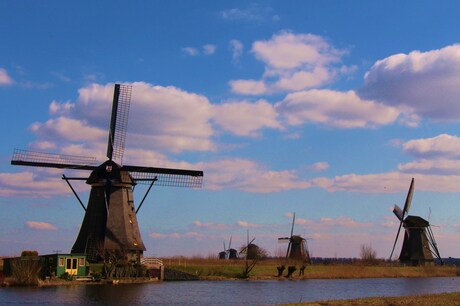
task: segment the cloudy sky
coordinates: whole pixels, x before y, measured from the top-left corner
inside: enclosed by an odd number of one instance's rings
[[[203,189],[154,187],[137,215],[148,256],[201,255],[217,254],[231,238],[233,247],[242,246],[248,234],[272,255],[282,254],[285,247],[276,238],[289,235],[292,213],[296,213],[295,233],[307,237],[312,256],[335,257],[358,257],[361,244],[370,244],[381,258],[389,257],[399,223],[391,211],[394,204],[403,205],[412,176],[415,180],[415,191],[410,213],[431,221],[442,257],[460,257],[459,237],[460,233],[460,59],[460,4],[456,1],[259,1],[47,1],[0,1],[0,98],[2,105],[0,162],[0,255],[15,255],[28,248],[42,253],[69,252],[77,236],[84,212],[61,176],[68,171],[10,166],[13,148],[94,157],[104,162],[114,83],[131,84],[133,89],[123,164],[204,170]],[[87,202],[89,185],[74,183],[80,197]],[[139,204],[147,187],[137,186],[134,195]]]

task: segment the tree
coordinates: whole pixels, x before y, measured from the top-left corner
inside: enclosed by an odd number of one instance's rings
[[[240,254],[243,253],[245,254],[245,265],[241,275],[242,278],[248,278],[249,274],[256,265],[261,259],[266,258],[268,254],[266,250],[258,246],[251,241],[252,242],[247,245],[245,246],[240,249]]]
[[[361,244],[361,251],[360,253],[362,262],[370,264],[375,264],[377,261],[377,254],[375,250],[373,249],[371,245],[367,244]]]

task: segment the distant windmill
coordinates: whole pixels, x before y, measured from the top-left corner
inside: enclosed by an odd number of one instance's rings
[[[252,243],[255,241],[255,236],[250,242],[249,237],[249,231],[247,231],[247,244],[240,248],[240,250],[239,254],[244,256],[244,257],[246,260],[251,259],[259,259],[257,258],[259,254],[258,252],[259,248],[256,244]]]
[[[433,255],[443,263],[432,231],[428,221],[418,216],[407,215],[411,204],[415,183],[414,178],[412,178],[409,190],[408,192],[403,210],[397,205],[394,206],[393,212],[400,221],[400,223],[390,257],[391,260],[399,235],[402,225],[405,229],[404,240],[399,258],[400,262],[413,264],[414,265],[421,265],[427,263],[433,262]]]
[[[293,217],[290,236],[286,237],[278,238],[278,242],[288,242],[288,245],[286,253],[286,260],[291,259],[291,260],[302,261],[306,263],[311,263],[310,255],[309,255],[307,243],[306,239],[298,235],[293,235],[295,220],[295,213],[293,213]]]
[[[76,241],[72,248],[71,253],[86,253],[89,261],[97,261],[101,251],[122,251],[132,258],[139,259],[145,249],[140,233],[136,216],[153,184],[164,186],[193,187],[198,188],[202,186],[203,171],[121,165],[121,158],[123,157],[132,86],[115,84],[107,150],[107,161],[98,166],[95,158],[43,153],[20,150],[14,150],[11,165],[17,165],[91,171],[89,178],[61,177],[66,181],[85,211],[85,215]],[[85,207],[71,185],[69,180],[84,180],[91,186],[91,190],[87,207]],[[133,193],[134,186],[138,183],[146,183],[150,185],[137,209],[134,208]],[[120,159],[120,164],[115,163],[113,159]]]
[[[223,244],[224,248],[222,252],[219,253],[219,259],[237,259],[237,250],[231,248],[232,239],[232,235],[230,238],[228,249],[227,249],[224,241]]]

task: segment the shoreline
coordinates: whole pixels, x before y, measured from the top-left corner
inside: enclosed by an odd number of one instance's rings
[[[212,281],[239,280],[256,281],[271,280],[284,281],[318,279],[347,279],[402,278],[443,277],[460,277],[460,267],[454,266],[417,266],[381,265],[349,264],[319,265],[310,265],[306,267],[303,276],[297,271],[289,277],[285,274],[278,276],[276,267],[280,262],[272,261],[262,261],[256,265],[247,278],[241,277],[243,268],[243,263],[239,261],[201,260],[190,260],[186,262],[182,261],[178,264],[173,262],[165,265],[164,279],[148,278],[102,279],[98,281],[72,280],[66,280],[57,278],[42,280],[38,282],[37,286],[60,286],[86,284],[123,284],[146,283],[168,281]],[[1,286],[16,286],[13,279],[8,277],[1,280]]]

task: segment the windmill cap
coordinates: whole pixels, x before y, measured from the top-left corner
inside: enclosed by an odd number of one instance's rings
[[[418,216],[410,216],[412,215],[408,216],[407,217],[404,221],[405,225],[409,227],[426,227],[430,226],[428,221]]]
[[[122,167],[113,161],[108,160],[96,168],[90,175],[87,181],[88,184],[92,184],[99,183],[104,180],[110,180],[116,183],[135,184],[131,176],[128,171],[124,171]]]

